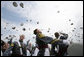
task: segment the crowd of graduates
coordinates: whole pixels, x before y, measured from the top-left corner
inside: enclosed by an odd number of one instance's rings
[[[20,35],[19,40],[17,41],[13,41],[15,42],[11,41],[14,39],[9,39],[11,40],[7,42],[7,43],[2,40],[1,41],[1,56],[29,56],[33,56],[33,55],[35,52],[36,48],[39,50],[37,54],[37,56],[45,56],[45,52],[46,48],[48,48],[50,53],[49,52],[50,56],[68,56],[68,52],[67,51],[69,44],[67,40],[68,36],[68,34],[56,32],[54,33],[55,37],[56,38],[48,37],[50,36],[45,36],[39,29],[35,29],[33,32],[34,35],[36,35],[36,40],[35,44],[37,45],[34,45],[30,43],[29,44],[30,40],[28,40],[26,44],[24,43],[25,35],[24,34]],[[51,47],[48,45],[49,43],[51,46]],[[29,54],[30,52],[30,55]]]

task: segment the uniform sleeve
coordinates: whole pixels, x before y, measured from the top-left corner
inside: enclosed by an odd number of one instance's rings
[[[59,42],[61,40],[57,39],[53,39],[51,42],[51,44],[56,43],[54,42]]]
[[[3,54],[3,56],[10,56],[11,55],[10,51],[12,51],[13,47],[11,45]]]
[[[46,36],[40,39],[40,40],[48,44],[52,43],[50,42],[53,41],[53,38],[51,37]]]
[[[64,35],[59,38],[61,39],[67,39],[68,38],[68,34],[64,34]]]

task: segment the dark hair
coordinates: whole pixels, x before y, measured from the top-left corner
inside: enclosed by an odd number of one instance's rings
[[[37,29],[35,29],[34,32],[35,36],[37,33]]]
[[[1,45],[2,47],[5,43],[2,39],[1,41]]]
[[[57,32],[54,33],[55,37],[59,38],[57,37],[59,37],[59,33]]]

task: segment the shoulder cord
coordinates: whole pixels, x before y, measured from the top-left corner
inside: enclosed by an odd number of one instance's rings
[[[23,56],[22,47],[19,41],[18,42],[20,49],[21,56],[22,54]]]

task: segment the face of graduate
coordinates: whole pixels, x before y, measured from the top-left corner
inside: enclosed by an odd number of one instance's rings
[[[5,43],[2,47],[2,49],[6,49],[5,50],[9,48],[9,44],[7,43]]]
[[[43,33],[38,29],[37,29],[37,33]]]
[[[24,34],[23,36],[22,34],[20,37],[20,40],[24,40],[25,38]]]

